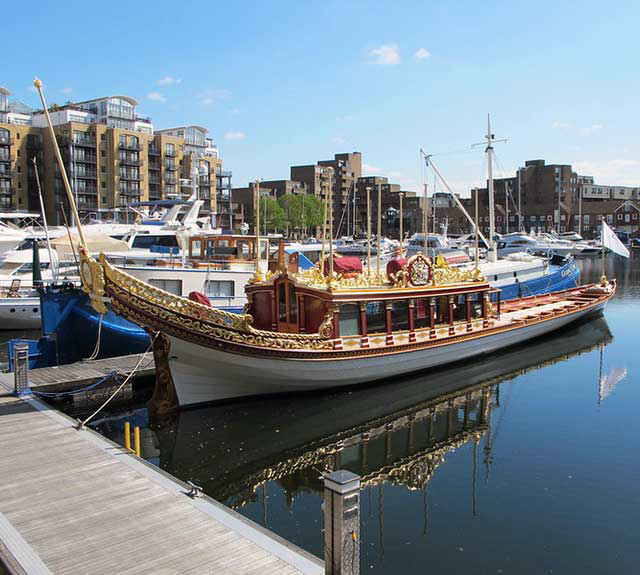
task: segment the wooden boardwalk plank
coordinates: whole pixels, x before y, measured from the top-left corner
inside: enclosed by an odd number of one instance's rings
[[[54,575],[160,574],[199,573],[216,574],[275,573],[320,575],[323,571],[322,563],[292,546],[288,547],[259,527],[203,497],[193,500],[185,495],[185,487],[89,430],[76,431],[69,419],[51,410],[40,410],[42,405],[34,399],[22,400],[0,396],[0,509],[4,527],[2,543],[12,533],[7,549],[25,564],[40,565]],[[75,367],[66,374],[80,375],[88,372]]]

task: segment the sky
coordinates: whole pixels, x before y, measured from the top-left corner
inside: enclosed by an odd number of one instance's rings
[[[421,190],[425,181],[432,187],[433,177],[420,158],[420,148],[430,155],[453,191],[464,194],[486,180],[486,162],[483,143],[489,113],[495,138],[508,140],[496,144],[495,176],[510,175],[527,160],[541,158],[550,163],[571,163],[579,174],[592,175],[603,185],[640,185],[639,99],[640,83],[637,31],[640,2],[550,1],[314,1],[174,2],[141,0],[135,3],[37,2],[25,17],[24,6],[13,1],[4,7],[4,45],[12,47],[0,65],[0,85],[12,91],[12,98],[36,107],[38,100],[31,84],[35,75],[42,79],[48,104],[120,94],[136,97],[140,116],[151,116],[157,129],[187,124],[205,125],[218,145],[225,169],[232,170],[234,188],[256,179],[287,179],[290,165],[310,164],[342,152],[361,151],[364,175],[384,175],[407,190]]]

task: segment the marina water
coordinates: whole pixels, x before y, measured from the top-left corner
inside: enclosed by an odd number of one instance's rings
[[[486,358],[386,383],[333,392],[243,401],[185,411],[157,421],[143,408],[112,414],[97,422],[97,429],[121,444],[125,418],[142,426],[142,455],[178,478],[201,485],[207,494],[322,558],[322,471],[339,468],[349,469],[363,476],[361,556],[362,573],[592,573],[633,572],[639,558],[637,524],[640,514],[640,499],[637,488],[640,477],[640,420],[637,415],[640,393],[635,374],[640,373],[637,328],[640,318],[640,259],[608,259],[607,274],[618,279],[618,291],[602,318],[582,323],[554,335]],[[579,261],[583,283],[599,279],[600,259]]]

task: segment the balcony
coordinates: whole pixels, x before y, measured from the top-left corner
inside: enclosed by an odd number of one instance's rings
[[[168,157],[174,157],[176,156],[176,152],[175,149],[170,151],[170,150],[165,149],[165,156]]]
[[[155,147],[149,146],[148,151],[148,155],[151,156],[159,156],[162,154],[161,153],[160,149]]]
[[[0,187],[0,195],[6,196],[10,196],[15,193],[15,188],[13,187]]]
[[[77,162],[83,163],[96,164],[97,162],[97,156],[80,155],[76,154],[73,159]]]
[[[169,164],[165,163],[164,168],[165,166],[165,170],[170,171],[175,171],[176,169],[176,165],[174,164]]]
[[[84,170],[82,171],[78,171],[78,172],[74,174],[76,178],[83,179],[97,179],[97,171]]]
[[[82,211],[88,211],[97,210],[98,206],[97,202],[85,201],[79,198],[77,204],[78,209]]]
[[[176,179],[172,177],[165,177],[165,179],[164,181],[166,185],[175,185],[176,183]]]
[[[79,138],[73,140],[72,144],[77,147],[86,147],[95,148],[96,146],[96,140],[93,138]]]
[[[38,138],[36,138],[28,137],[27,142],[27,149],[35,151],[42,150],[43,146],[42,141]]]
[[[0,162],[9,163],[11,163],[13,160],[14,162],[15,157],[7,153],[8,154],[4,154],[0,153]]]
[[[14,176],[15,172],[11,170],[7,170],[3,171],[0,171],[0,178],[9,179],[10,179]]]
[[[79,195],[97,195],[98,192],[97,187],[85,187],[83,188],[77,188],[75,192]]]
[[[134,159],[120,158],[119,162],[122,165],[134,166],[139,167],[143,165],[143,161],[139,159]]]
[[[141,179],[139,173],[135,176],[131,174],[127,173],[121,173],[120,175],[120,179],[126,181],[138,181]]]
[[[138,143],[126,143],[120,142],[119,147],[119,149],[124,150],[141,151],[142,149],[141,145]]]
[[[0,137],[0,145],[13,145],[14,143],[14,139],[9,136],[3,135],[1,136]]]

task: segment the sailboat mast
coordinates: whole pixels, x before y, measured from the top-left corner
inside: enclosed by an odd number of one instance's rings
[[[428,257],[428,212],[429,208],[428,199],[428,185],[426,182],[424,185],[424,193],[423,216],[423,229],[424,233],[423,252],[425,259]]]
[[[490,117],[488,114],[487,135],[487,148],[486,148],[488,167],[488,185],[489,207],[489,225],[490,229],[489,246],[489,250],[488,255],[489,261],[497,261],[497,249],[495,241],[495,224],[494,201],[494,192],[492,167],[493,145],[493,136],[491,132]]]

